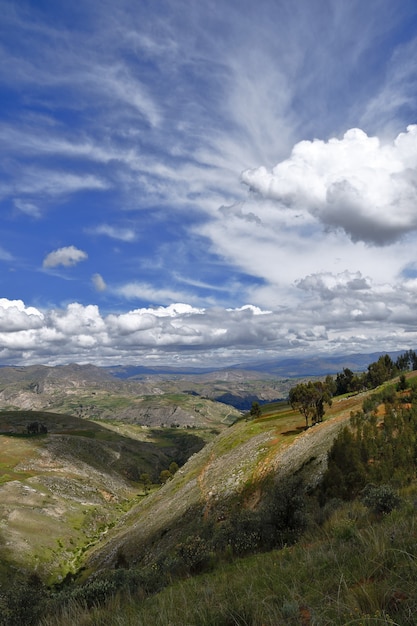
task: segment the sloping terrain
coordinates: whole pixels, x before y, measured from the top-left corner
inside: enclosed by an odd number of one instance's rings
[[[0,413],[0,550],[2,566],[0,575],[8,576],[10,566],[36,571],[46,580],[56,580],[77,569],[86,546],[97,541],[134,501],[143,497],[148,488],[141,481],[141,476],[147,473],[151,482],[156,483],[162,470],[167,470],[172,462],[184,463],[189,455],[201,448],[205,443],[195,434],[167,430],[143,432],[138,429],[122,434],[101,424],[67,415],[42,412],[4,412]],[[29,435],[27,427],[35,423],[41,426],[48,432]]]
[[[326,421],[304,432],[303,417],[282,405],[254,421],[241,420],[229,428],[204,430],[177,428],[142,428],[128,419],[97,422],[64,414],[29,411],[0,411],[0,550],[2,558],[0,576],[7,576],[11,566],[37,572],[46,581],[56,581],[84,566],[88,556],[88,572],[115,565],[122,552],[126,563],[137,563],[144,559],[151,561],[166,553],[191,532],[187,525],[211,513],[227,514],[228,501],[245,498],[245,506],[255,506],[262,498],[262,484],[271,475],[275,481],[304,467],[310,485],[317,481],[325,466],[327,450],[341,425],[361,400],[354,398],[335,403]],[[172,480],[161,487],[149,489],[141,480],[142,474],[149,474],[152,483],[158,482],[161,470],[166,470],[174,460],[181,467]],[[28,436],[27,427],[35,421],[44,426],[48,433]]]
[[[326,467],[327,453],[337,433],[350,417],[350,412],[360,408],[363,396],[337,400],[329,411],[324,422],[305,430],[303,424],[303,418],[288,407],[282,407],[253,421],[240,421],[221,433],[195,456],[166,484],[130,510],[108,534],[103,541],[89,552],[87,561],[89,573],[105,568],[114,567],[122,553],[124,562],[132,566],[145,565],[156,562],[193,534],[198,523],[214,511],[214,518],[221,520],[227,518],[230,504],[238,501],[242,507],[256,507],[262,501],[264,487],[269,484],[268,479],[278,483],[286,477],[297,474],[303,476],[307,485],[314,486],[319,480]]]

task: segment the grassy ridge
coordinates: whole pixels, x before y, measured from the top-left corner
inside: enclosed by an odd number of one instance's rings
[[[313,495],[306,497],[308,529],[297,544],[235,561],[233,552],[224,551],[222,560],[218,561],[214,554],[205,561],[205,568],[214,571],[168,584],[174,562],[151,563],[147,581],[134,578],[135,570],[125,570],[126,582],[124,590],[114,594],[108,587],[103,607],[93,606],[86,612],[79,603],[66,605],[57,617],[44,619],[43,626],[55,626],[74,623],[108,626],[112,624],[143,625],[147,624],[179,626],[185,624],[207,626],[249,625],[253,626],[372,625],[382,624],[402,626],[415,624],[417,609],[415,582],[417,571],[417,529],[415,511],[417,485],[414,479],[399,491],[395,506],[384,515],[365,500],[343,504],[330,500],[322,509]],[[307,439],[321,433],[317,441],[323,442],[324,434],[335,424],[344,425],[351,412],[366,396],[359,399],[343,398],[338,401],[328,422],[297,436],[290,414],[283,410],[280,430],[271,415],[265,415],[263,424],[274,423],[274,437],[271,448],[284,444],[283,455],[278,455],[281,467],[286,452],[298,458]],[[227,434],[219,437],[224,447],[217,450],[222,458],[245,448],[246,444],[262,434],[262,418],[254,422],[237,425]],[[205,543],[189,539],[181,548],[182,558],[194,559]],[[169,585],[152,597],[148,597],[152,570],[160,585]],[[214,458],[212,449],[201,470],[204,480],[212,486],[206,477]],[[279,435],[295,437],[293,444],[286,447]],[[241,516],[238,531],[242,538],[245,532],[245,518]],[[204,539],[202,523],[197,521],[199,536]],[[191,529],[191,521],[184,516],[181,521]],[[384,412],[378,409],[378,419],[383,420]],[[256,542],[256,536],[251,534],[252,548]],[[245,440],[244,431],[252,435]],[[229,555],[233,562],[224,563]],[[246,482],[241,493],[248,487]]]
[[[250,507],[256,505],[270,488],[268,482],[271,478],[276,482],[299,471],[303,473],[307,484],[315,485],[322,474],[326,462],[327,452],[340,429],[350,417],[350,412],[361,406],[362,397],[341,398],[329,410],[323,423],[305,431],[303,417],[288,406],[280,403],[272,411],[270,407],[263,407],[261,418],[253,420],[241,420],[220,434],[193,458],[161,489],[133,507],[107,535],[104,541],[97,545],[87,555],[87,571],[91,572],[114,565],[121,551],[125,562],[135,567],[142,563],[155,562],[165,554],[174,552],[176,545],[185,541],[195,533],[194,522],[207,512],[221,510],[223,517],[237,502],[246,501]]]

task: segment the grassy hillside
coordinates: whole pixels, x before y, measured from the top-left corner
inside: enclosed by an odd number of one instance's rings
[[[112,595],[110,585],[107,589],[107,600],[88,609],[80,603],[67,604],[63,610],[42,620],[42,626],[68,626],[75,624],[102,626],[185,626],[398,626],[414,626],[417,612],[415,582],[417,574],[415,509],[413,503],[417,490],[413,487],[403,491],[403,507],[380,518],[359,503],[343,505],[333,512],[322,525],[314,525],[296,545],[219,564],[210,572],[177,580],[155,594],[148,596],[143,581],[130,579],[131,591]]]
[[[143,428],[127,421],[97,422],[64,414],[30,411],[4,411],[0,413],[0,549],[3,565],[0,572],[5,582],[11,567],[17,566],[23,571],[36,571],[45,582],[57,581],[86,564],[89,573],[115,564],[122,553],[125,563],[139,563],[146,553],[149,562],[169,553],[192,532],[185,522],[189,517],[191,525],[203,514],[229,507],[244,494],[255,504],[262,496],[261,484],[272,473],[278,478],[306,464],[312,483],[320,476],[328,445],[357,400],[349,399],[334,406],[332,415],[326,423],[304,432],[301,416],[281,404],[255,421],[242,420],[215,436],[218,427],[204,430],[177,428]],[[140,480],[142,473],[150,474],[153,483],[158,481],[160,471],[168,468],[172,460],[182,465],[190,455],[194,455],[166,485],[148,490]],[[27,436],[27,425],[36,420],[46,425],[47,435]],[[201,434],[209,443],[198,453],[203,443]],[[164,541],[154,541],[162,534]]]
[[[0,551],[1,558],[0,582],[5,582],[16,566],[23,571],[36,571],[44,580],[54,582],[80,567],[86,548],[100,540],[123,513],[150,490],[159,487],[145,486],[140,477],[147,473],[152,483],[159,483],[159,473],[174,461],[181,464],[194,452],[199,450],[205,443],[195,434],[171,429],[144,431],[131,426],[122,434],[104,425],[67,415],[32,411],[25,412],[3,411],[0,415]],[[47,434],[28,435],[27,426],[35,421],[46,426]]]
[[[45,589],[44,562],[31,562],[41,579],[29,580],[3,602],[3,611],[12,621],[2,623],[35,623],[36,606],[43,615],[44,626],[71,624],[218,624],[289,625],[324,624],[413,624],[417,601],[412,584],[416,573],[414,500],[417,490],[410,471],[393,506],[384,510],[384,515],[369,501],[346,503],[327,498],[319,505],[328,452],[339,433],[374,391],[350,397],[336,397],[323,422],[304,430],[304,418],[283,404],[265,407],[259,419],[238,421],[210,440],[204,448],[194,454],[165,485],[136,500],[112,490],[119,500],[104,497],[115,516],[101,528],[96,526],[77,552],[65,552],[67,571],[72,571],[76,579],[52,595]],[[65,436],[75,438],[58,453],[76,459],[80,473],[86,460],[93,474],[120,461],[122,429],[137,429],[135,425],[117,421],[109,428],[80,419],[64,427],[63,416],[54,416],[47,437],[3,436],[24,442],[20,452],[23,461],[12,468],[22,490],[13,503],[22,502],[28,491],[30,507],[38,511],[40,505],[31,501],[38,484],[46,484],[38,463],[36,481],[24,474],[33,470],[34,446],[51,461],[51,448],[43,442]],[[384,426],[389,416],[392,441],[392,462],[396,460],[395,441],[399,441],[393,416],[413,405],[415,391],[397,393],[390,382],[380,397],[392,403],[389,415],[380,403],[368,402],[373,417],[369,422],[380,434],[374,455],[383,441]],[[172,449],[171,437],[187,435],[187,429],[148,430],[161,455]],[[13,622],[13,607],[25,597],[39,596],[38,587],[45,590],[46,605],[37,601],[15,612],[21,622]],[[134,487],[118,468],[112,479],[122,481],[125,489]],[[80,445],[80,440],[111,445],[101,449]],[[4,559],[11,558],[6,548],[14,541],[11,534],[3,544]],[[65,495],[71,502],[82,496],[69,490]],[[134,444],[145,444],[137,430]],[[95,434],[79,433],[81,425]],[[383,488],[374,497],[387,498]],[[4,485],[14,484],[10,474]],[[17,453],[9,446],[10,459]],[[375,470],[381,462],[374,456]],[[369,426],[359,426],[362,435]],[[245,556],[258,551],[262,556]],[[63,513],[70,520],[70,508]],[[82,479],[84,487],[93,483]]]
[[[253,421],[240,421],[221,433],[199,453],[193,456],[171,481],[132,508],[108,534],[103,542],[89,553],[87,562],[88,572],[114,566],[121,553],[126,564],[137,566],[156,562],[168,554],[174,555],[182,543],[195,534],[201,521],[212,517],[226,517],[237,505],[255,509],[271,489],[270,481],[278,485],[284,478],[298,473],[310,488],[318,483],[326,465],[327,452],[334,438],[353,410],[361,406],[361,397],[338,399],[334,404],[325,422],[305,431],[303,418],[289,407],[281,405],[270,411],[264,410],[261,418]]]

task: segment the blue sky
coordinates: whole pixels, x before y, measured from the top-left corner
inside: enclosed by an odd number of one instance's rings
[[[0,364],[83,362],[220,366],[259,358],[417,348],[417,6],[414,0],[260,0],[257,4],[246,0],[152,0],[16,1],[0,1]]]

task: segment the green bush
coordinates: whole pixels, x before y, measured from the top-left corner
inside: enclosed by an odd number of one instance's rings
[[[362,502],[375,513],[380,515],[387,514],[401,505],[401,499],[395,491],[390,485],[381,485],[377,486],[370,484],[365,487],[362,496]]]
[[[39,618],[43,613],[47,596],[47,590],[37,575],[33,574],[26,579],[20,581],[16,581],[9,589],[0,595],[0,626],[28,626],[37,624]]]

